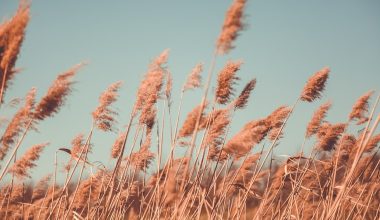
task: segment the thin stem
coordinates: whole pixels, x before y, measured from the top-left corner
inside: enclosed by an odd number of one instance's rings
[[[264,158],[261,164],[258,169],[257,173],[256,174],[251,180],[249,185],[246,189],[250,189],[254,183],[260,172],[264,166],[265,163],[271,152],[274,148],[287,122],[290,117],[296,106],[300,100],[300,98],[298,98],[292,107],[283,123],[282,124],[278,132],[269,149],[264,157]],[[237,210],[236,214],[239,213],[238,216],[242,215],[241,214],[241,207],[246,199],[248,195],[249,191],[247,191],[244,195],[242,201],[238,207],[238,212]],[[234,217],[236,216],[235,214]]]
[[[95,123],[93,123],[92,127],[85,144],[84,146],[85,150],[84,159],[82,167],[80,171],[80,173],[75,190],[71,201],[67,210],[68,210],[67,214],[65,215],[64,219],[66,219],[68,215],[75,200],[77,192],[78,192],[81,180],[86,163],[87,159],[88,151],[89,153],[91,139],[95,125]],[[77,159],[79,160],[82,158],[80,157]]]
[[[358,165],[359,159],[364,151],[365,147],[376,128],[379,122],[380,118],[380,114],[379,114],[371,130],[367,136],[363,134],[362,140],[361,138],[360,144],[350,170],[347,176],[345,181],[343,182],[342,187],[337,196],[328,213],[327,214],[326,219],[328,219],[333,218],[339,205],[341,200],[346,192],[346,188],[351,181],[351,179],[354,173],[356,166]],[[370,120],[373,116],[376,108],[378,104],[380,99],[380,95],[379,94],[376,101],[369,118]],[[369,129],[370,121],[369,119],[365,129],[364,134],[366,134],[368,129]],[[367,139],[365,138],[368,137]]]
[[[3,101],[3,97],[5,86],[6,79],[8,72],[8,65],[7,65],[3,74],[2,83],[0,93],[0,108],[1,106]]]
[[[201,104],[201,108],[198,115],[195,127],[193,133],[190,145],[190,149],[189,158],[191,160],[193,152],[195,145],[197,135],[200,124],[201,117],[203,113],[205,106],[207,98],[209,88],[212,76],[215,66],[217,54],[216,50],[212,58],[211,64],[208,75],[206,83],[204,87],[204,94],[202,98]],[[185,179],[186,180],[187,173],[189,168],[190,162],[186,164],[184,172],[185,176],[184,180]],[[187,181],[183,181],[180,188],[182,192],[184,190],[185,182]]]
[[[8,160],[2,171],[1,175],[0,176],[0,183],[4,176],[11,162],[17,151],[21,145],[21,144],[25,137],[32,123],[33,119],[30,119],[21,137],[13,151],[10,158]]]

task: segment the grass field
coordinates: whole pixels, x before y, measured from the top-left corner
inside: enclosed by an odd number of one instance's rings
[[[53,157],[57,158],[57,153],[71,156],[62,168],[56,162],[51,165],[53,172],[34,184],[28,182],[31,170],[49,143],[40,143],[30,147],[23,155],[16,154],[28,133],[36,129],[46,119],[55,116],[65,104],[72,90],[75,76],[87,63],[80,63],[58,75],[46,93],[40,100],[36,100],[36,88],[32,88],[23,99],[13,99],[11,103],[4,103],[4,97],[16,74],[21,74],[17,79],[22,80],[22,71],[16,68],[16,63],[29,21],[30,3],[22,0],[14,16],[0,24],[0,51],[1,109],[11,105],[20,106],[14,116],[4,123],[1,140],[0,157],[0,219],[380,219],[380,159],[379,148],[380,136],[377,132],[380,116],[376,114],[380,97],[377,91],[369,91],[356,100],[346,121],[339,123],[331,123],[325,119],[333,103],[325,101],[315,112],[305,130],[305,135],[298,138],[304,141],[300,152],[283,160],[274,160],[273,151],[286,134],[284,129],[290,117],[298,117],[293,111],[300,105],[306,105],[322,98],[330,73],[329,67],[322,67],[310,76],[292,105],[277,107],[265,117],[249,121],[236,133],[227,138],[235,115],[249,104],[249,99],[256,86],[256,78],[247,82],[240,92],[235,87],[242,62],[238,60],[227,61],[219,72],[214,64],[236,47],[235,41],[244,28],[244,10],[247,0],[234,0],[226,14],[219,36],[216,40],[215,51],[208,70],[204,70],[204,64],[195,65],[181,89],[179,100],[172,100],[173,79],[167,65],[170,50],[165,50],[150,63],[137,91],[133,107],[128,113],[130,119],[109,151],[115,166],[109,167],[89,160],[88,156],[93,151],[92,140],[95,130],[106,132],[114,131],[117,111],[112,107],[119,97],[120,82],[112,83],[99,97],[99,106],[87,117],[92,117],[91,130],[86,134],[78,134],[71,142],[71,147],[61,147]],[[198,105],[191,109],[183,109],[184,95],[197,89],[202,90],[203,95]],[[173,109],[172,102],[179,102],[179,109]],[[170,130],[169,137],[165,137],[164,127]],[[174,152],[177,148],[183,149],[183,155]],[[163,155],[163,148],[169,149],[169,155]],[[181,115],[186,115],[184,122],[180,123]],[[213,75],[217,76],[215,83],[211,80]],[[65,182],[56,181],[61,176]],[[155,171],[151,176],[148,170]]]

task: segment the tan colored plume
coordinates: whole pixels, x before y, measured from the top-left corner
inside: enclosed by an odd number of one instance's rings
[[[197,106],[189,113],[188,114],[183,125],[179,131],[178,137],[181,138],[186,137],[192,135],[196,126],[196,123],[199,115],[202,109],[204,109],[202,106],[202,102],[201,104]],[[200,123],[201,126],[204,122],[205,122],[206,118],[204,115],[204,112],[202,112]]]
[[[219,104],[225,104],[230,101],[232,94],[233,96],[234,90],[233,86],[239,78],[236,76],[236,72],[239,70],[242,63],[241,61],[233,62],[234,61],[229,61],[219,73],[218,75],[217,82],[217,86],[215,94],[216,100]]]
[[[14,75],[19,72],[14,70],[17,59],[25,36],[25,31],[29,21],[30,15],[30,5],[25,1],[20,1],[19,7],[16,13],[10,20],[6,21],[0,25],[0,74],[1,96],[1,102],[3,101],[2,97],[10,82],[14,76]]]
[[[270,129],[269,133],[268,134],[268,138],[273,141],[274,140],[275,140],[278,135],[278,139],[279,138],[282,136],[282,132],[279,134],[280,131],[285,119],[287,118],[290,113],[291,109],[290,107],[286,106],[281,106],[278,108],[270,114],[267,118],[267,122],[269,123]]]
[[[63,73],[58,76],[48,90],[47,93],[36,106],[34,116],[36,119],[41,120],[51,116],[59,111],[60,107],[64,104],[68,95],[71,91],[71,87],[73,83],[72,78],[76,73],[85,63],[80,63]]]
[[[184,91],[191,89],[197,88],[201,86],[202,76],[201,78],[201,73],[203,69],[203,64],[199,63],[194,67],[188,76],[187,80],[183,88]]]
[[[314,74],[314,75],[310,77],[303,90],[301,94],[300,99],[303,101],[311,102],[321,97],[321,94],[325,88],[326,82],[328,78],[330,70],[329,68],[325,67],[319,71]]]
[[[103,131],[112,131],[113,129],[113,125],[115,121],[114,115],[117,115],[117,112],[111,109],[110,105],[116,101],[117,101],[118,95],[118,90],[119,90],[122,83],[119,81],[112,84],[100,95],[99,100],[99,104],[98,106],[92,114],[95,123],[98,128]]]
[[[120,155],[124,142],[125,137],[125,133],[120,133],[118,137],[115,141],[112,147],[111,156],[112,158],[116,159]]]
[[[320,127],[327,113],[331,106],[331,102],[327,102],[323,104],[315,111],[315,112],[310,122],[308,123],[306,133],[306,137],[310,137],[318,132],[318,130]]]
[[[358,120],[357,125],[360,125],[368,121],[370,119],[365,115],[368,113],[369,103],[368,103],[370,98],[374,92],[375,91],[369,91],[360,97],[356,102],[352,108],[352,110],[349,116],[349,120]]]
[[[254,89],[256,85],[256,79],[252,79],[254,80],[249,81],[244,88],[238,97],[235,101],[234,104],[234,108],[237,109],[242,109],[247,106],[248,100],[249,98],[251,93]]]
[[[228,10],[226,14],[222,30],[217,40],[216,47],[219,54],[225,54],[229,52],[230,50],[234,48],[233,43],[233,42],[238,36],[239,32],[243,29],[244,25],[242,19],[243,21],[243,15],[244,9],[246,2],[246,0],[234,0],[232,4]]]
[[[217,146],[223,143],[223,139],[228,125],[230,124],[230,120],[229,111],[228,109],[220,109],[213,111],[207,116],[206,115],[207,120],[203,123],[208,123],[208,129],[204,142],[204,146],[213,145]]]
[[[343,123],[339,123],[337,124],[331,125],[326,129],[325,134],[320,137],[317,145],[317,149],[326,151],[330,151],[335,148],[336,143],[337,143],[345,129],[347,125],[348,124]]]
[[[37,165],[34,162],[38,160],[42,151],[48,144],[49,143],[44,143],[42,144],[34,145],[28,150],[26,152],[23,156],[12,165],[8,171],[8,172],[13,174],[17,177],[19,178],[23,178],[30,177],[28,173],[28,171]]]
[[[223,149],[226,152],[231,155],[234,155],[236,159],[240,158],[250,152],[253,147],[261,142],[267,135],[271,128],[270,123],[267,119],[261,119],[253,121],[248,123],[234,136],[229,140]]]
[[[0,149],[0,160],[2,160],[5,156],[8,151],[10,145],[15,143],[17,138],[23,130],[24,130],[28,123],[31,119],[32,111],[34,107],[35,101],[35,95],[36,91],[33,87],[28,93],[25,98],[25,103],[16,113],[9,124],[8,125],[2,137],[2,146]]]

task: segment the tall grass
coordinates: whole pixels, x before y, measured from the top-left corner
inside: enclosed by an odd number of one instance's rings
[[[332,103],[328,102],[318,107],[306,128],[301,152],[282,161],[273,161],[273,150],[283,137],[286,124],[297,106],[316,101],[322,97],[331,70],[325,67],[311,75],[292,106],[279,106],[265,117],[248,121],[232,138],[227,139],[235,114],[248,105],[250,95],[256,86],[256,78],[249,81],[241,92],[236,92],[235,84],[239,79],[238,74],[242,61],[229,61],[217,75],[214,95],[209,92],[218,58],[230,52],[234,47],[235,40],[243,27],[245,0],[234,0],[228,11],[220,34],[217,40],[206,80],[202,82],[203,63],[196,65],[189,75],[181,90],[178,111],[172,110],[172,77],[166,64],[169,57],[169,50],[165,51],[153,60],[140,84],[127,126],[121,132],[110,150],[110,158],[115,161],[113,167],[100,166],[87,158],[92,151],[91,144],[95,129],[105,132],[113,131],[117,112],[112,107],[119,95],[120,82],[113,83],[99,96],[99,105],[92,113],[92,120],[88,134],[80,134],[72,140],[72,148],[58,148],[55,156],[68,153],[71,157],[60,174],[57,162],[53,163],[54,173],[43,178],[35,185],[26,183],[32,169],[47,144],[38,144],[32,147],[23,156],[15,157],[27,134],[46,118],[54,116],[66,102],[73,85],[73,78],[83,64],[78,65],[59,75],[40,102],[35,101],[36,88],[26,94],[25,103],[10,121],[1,138],[0,158],[1,162],[0,219],[380,219],[380,157],[379,150],[380,134],[375,134],[380,118],[375,114],[380,95],[371,106],[370,99],[376,92],[368,92],[356,101],[346,122],[333,124],[325,120]],[[29,18],[29,4],[22,2],[14,17],[0,26],[0,46],[1,100],[15,71],[14,67]],[[203,93],[198,105],[191,110],[182,109],[183,95],[203,86]],[[352,121],[362,128],[355,135],[348,132],[354,129]],[[173,153],[177,147],[184,147],[187,151],[182,155]],[[169,148],[170,154],[165,161],[162,154],[164,146]],[[313,146],[309,155],[304,154],[306,144]],[[65,181],[61,184],[57,183],[57,175],[64,175]],[[188,112],[183,124],[178,123],[183,112]],[[162,116],[158,115],[159,104],[163,106]],[[164,137],[164,129],[169,130],[170,137]],[[155,171],[152,175],[148,175],[148,170]]]

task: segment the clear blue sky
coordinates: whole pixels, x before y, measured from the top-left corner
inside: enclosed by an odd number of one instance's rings
[[[45,121],[38,126],[39,133],[29,132],[20,152],[33,144],[50,141],[51,145],[45,151],[33,173],[35,179],[53,170],[54,151],[61,146],[69,146],[72,137],[81,132],[87,135],[91,124],[91,113],[98,103],[98,96],[110,83],[121,80],[125,83],[120,92],[120,99],[116,105],[120,114],[118,128],[122,129],[127,122],[139,83],[150,61],[164,49],[170,48],[169,66],[174,78],[174,113],[178,103],[178,93],[189,72],[196,63],[203,62],[208,69],[216,38],[220,32],[225,13],[232,1],[206,1],[202,0],[184,1],[165,0],[161,1],[102,1],[78,0],[52,1],[33,0],[31,10],[31,19],[17,66],[25,69],[14,80],[6,95],[6,102],[15,97],[22,97],[33,86],[38,88],[38,97],[43,96],[56,75],[82,60],[90,62],[77,76],[74,91],[58,115]],[[331,76],[322,100],[312,104],[300,104],[286,127],[286,137],[276,149],[276,154],[290,154],[295,152],[302,142],[306,124],[317,107],[326,100],[333,100],[333,107],[327,119],[333,122],[346,121],[352,105],[359,96],[371,89],[380,90],[380,2],[376,0],[298,1],[293,0],[283,1],[248,1],[245,20],[247,27],[235,43],[236,47],[229,55],[217,59],[217,71],[228,60],[242,59],[244,63],[239,74],[242,80],[237,87],[238,92],[250,78],[256,77],[258,82],[247,109],[239,112],[234,118],[230,136],[238,131],[247,121],[265,116],[281,104],[292,104],[299,94],[310,75],[324,66],[331,67]],[[108,165],[110,149],[118,133],[104,133],[96,131],[93,139],[94,151],[90,160],[98,160]],[[17,0],[0,0],[0,20],[10,17],[17,10]],[[201,100],[200,90],[185,95],[184,115]],[[1,116],[11,116],[15,109],[1,109]],[[60,163],[69,158],[62,154]]]

